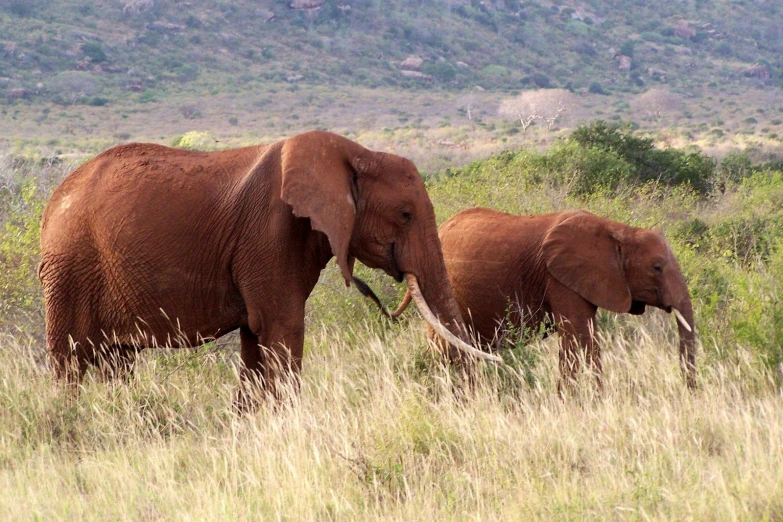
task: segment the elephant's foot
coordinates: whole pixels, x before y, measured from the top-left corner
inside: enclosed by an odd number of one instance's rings
[[[259,395],[258,391],[248,389],[248,387],[240,384],[235,392],[232,404],[232,410],[235,414],[240,416],[254,413],[258,410],[260,403],[258,396]]]
[[[108,347],[96,357],[95,366],[101,379],[106,382],[121,381],[127,385],[133,378],[138,351],[131,347],[121,346],[119,347]]]
[[[300,389],[300,379],[298,373],[288,372],[279,376],[266,379],[248,372],[240,376],[240,383],[235,393],[233,404],[233,411],[239,415],[251,414],[257,411],[261,405],[270,406],[276,410],[280,409],[298,397]]]

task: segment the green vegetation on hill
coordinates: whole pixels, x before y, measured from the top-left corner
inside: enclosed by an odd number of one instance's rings
[[[270,84],[309,84],[432,89],[464,89],[479,86],[491,90],[561,87],[584,92],[640,91],[665,82],[677,89],[707,85],[781,85],[783,30],[778,22],[783,9],[778,2],[742,2],[728,1],[663,4],[622,0],[557,3],[510,0],[438,0],[429,2],[362,0],[326,0],[318,9],[291,9],[291,0],[222,2],[162,0],[131,0],[93,3],[74,0],[3,0],[0,5],[0,95],[8,100],[46,100],[65,105],[76,103],[101,106],[129,96],[144,104],[167,92],[215,90],[243,92]],[[410,55],[424,59],[413,74],[403,75],[400,64]]]

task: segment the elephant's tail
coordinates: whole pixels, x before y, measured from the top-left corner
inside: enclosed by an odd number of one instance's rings
[[[407,291],[405,296],[398,307],[394,312],[389,312],[387,308],[383,305],[377,296],[367,283],[355,276],[352,277],[353,281],[360,293],[369,299],[374,302],[384,316],[390,319],[395,320],[406,310],[412,300],[412,296],[410,290]]]

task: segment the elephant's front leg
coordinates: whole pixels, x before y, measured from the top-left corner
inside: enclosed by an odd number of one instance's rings
[[[560,316],[558,323],[558,330],[560,337],[561,347],[559,355],[560,379],[558,383],[558,392],[562,395],[567,391],[572,390],[575,383],[580,366],[582,355],[594,375],[599,391],[602,389],[602,366],[600,352],[600,348],[595,335],[595,321],[593,317],[570,320]]]
[[[595,320],[597,307],[569,289],[559,284],[552,284],[549,290],[549,295],[555,322],[560,338],[561,347],[559,357],[560,379],[558,383],[558,391],[562,396],[567,391],[571,391],[575,383],[580,366],[580,359],[582,353],[596,378],[599,389],[602,385],[601,377],[602,371],[602,366],[600,358],[600,350],[595,333]]]
[[[283,400],[286,396],[299,391],[304,339],[304,314],[302,311],[298,321],[273,321],[264,326],[258,335],[249,327],[240,328],[241,344],[241,357],[243,365],[240,372],[240,383],[235,402],[236,408],[240,411],[254,410],[259,395],[277,402]]]

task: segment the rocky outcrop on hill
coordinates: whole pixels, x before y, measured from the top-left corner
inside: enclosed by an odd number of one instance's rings
[[[407,71],[419,71],[425,60],[417,56],[412,55],[407,57],[404,61],[400,63],[400,69]]]
[[[432,76],[423,73],[418,71],[406,70],[400,70],[400,74],[406,77],[430,80],[432,79]]]
[[[155,3],[155,0],[134,0],[125,4],[123,8],[123,13],[125,14],[134,16],[139,14],[144,11],[148,10],[154,7]]]
[[[755,63],[748,68],[745,72],[745,76],[762,80],[767,80],[770,78],[771,74],[769,69],[766,65]]]
[[[290,4],[291,9],[302,9],[300,10],[314,9],[318,8],[325,3],[326,0],[293,0]]]
[[[619,53],[615,55],[615,59],[618,63],[618,70],[626,72],[630,71],[632,65],[632,61],[630,57]]]
[[[680,20],[675,24],[674,31],[675,36],[687,40],[695,36],[697,31],[691,27],[690,27],[689,23],[683,20]]]

